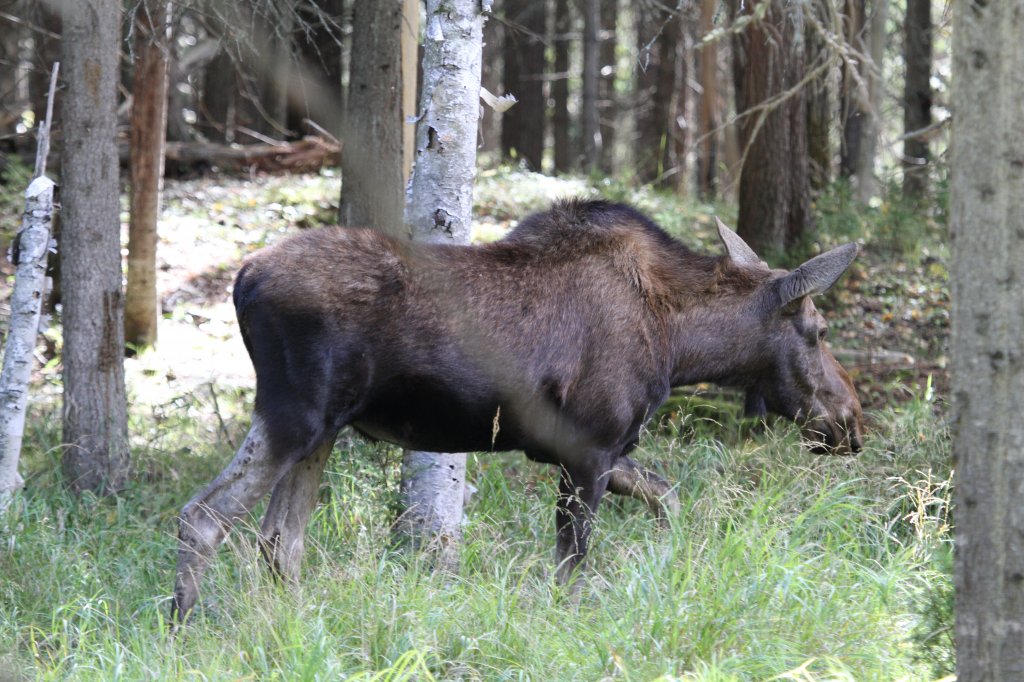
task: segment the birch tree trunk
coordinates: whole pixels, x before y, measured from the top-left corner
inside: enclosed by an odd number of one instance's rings
[[[1024,90],[1024,0],[1004,0],[1000,2],[954,2],[952,105],[955,113],[951,151],[951,212],[953,307],[952,335],[956,530],[956,617],[957,679],[961,682],[1022,679],[1024,668],[1024,510],[1020,499],[1024,484],[1024,328],[1024,146],[1024,101],[1019,94]]]
[[[41,311],[41,303],[45,296],[45,276],[51,223],[53,211],[54,182],[45,176],[38,176],[25,191],[26,207],[21,230],[18,234],[15,283],[10,303],[11,317],[4,350],[3,369],[0,378],[0,512],[6,507],[11,495],[24,484],[18,469],[28,397],[28,389]]]
[[[62,289],[64,345],[63,440],[65,447],[62,463],[66,479],[73,490],[117,491],[127,478],[129,465],[124,367],[124,325],[119,210],[119,165],[116,145],[121,6],[119,0],[82,0],[60,4],[63,19],[62,64],[64,88],[63,111],[61,270],[64,284]]]
[[[125,341],[140,347],[153,346],[157,340],[157,325],[159,309],[156,281],[156,258],[160,204],[163,180],[168,104],[168,89],[171,18],[171,6],[167,0],[149,0],[137,6],[135,23],[136,35],[136,59],[131,116],[130,147],[131,189],[125,308]]]
[[[405,222],[414,238],[425,242],[463,244],[469,241],[472,210],[472,192],[476,169],[476,151],[480,85],[483,17],[479,0],[427,0],[422,90],[416,139],[415,164],[406,201]],[[429,540],[436,550],[439,565],[450,569],[457,565],[465,485],[465,455],[407,451],[403,457],[402,488],[404,510],[398,528],[415,541]]]
[[[59,64],[55,63],[52,70],[45,115],[39,130],[34,179],[25,192],[26,206],[22,227],[17,236],[12,253],[16,269],[14,286],[10,301],[11,316],[4,349],[3,366],[0,376],[0,512],[6,509],[13,495],[24,484],[18,470],[34,351],[40,322],[42,305],[47,293],[46,272],[54,208],[54,182],[45,176]]]

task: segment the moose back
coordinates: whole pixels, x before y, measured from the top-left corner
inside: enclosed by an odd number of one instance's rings
[[[642,498],[662,517],[679,508],[670,484],[629,458],[643,423],[664,402],[673,386],[707,381],[743,387],[765,408],[798,421],[819,450],[857,451],[861,443],[861,410],[853,385],[824,342],[826,326],[810,299],[833,285],[857,255],[852,243],[813,258],[792,272],[769,269],[739,237],[718,222],[725,255],[696,255],[631,207],[599,201],[566,201],[522,221],[503,241],[469,247],[413,244],[368,229],[328,228],[304,232],[249,256],[237,277],[233,298],[244,341],[258,380],[251,429],[233,460],[181,513],[173,614],[183,620],[194,606],[202,574],[233,523],[273,489],[261,532],[265,555],[280,574],[296,578],[303,550],[303,538],[324,464],[339,430],[348,425],[368,437],[431,452],[522,450],[532,460],[558,465],[561,473],[556,513],[556,557],[559,579],[566,581],[586,554],[592,518],[605,491]]]

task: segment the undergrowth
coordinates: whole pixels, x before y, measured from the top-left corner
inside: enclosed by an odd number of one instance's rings
[[[952,661],[948,611],[942,611],[949,547],[947,438],[931,404],[921,399],[874,417],[864,453],[856,458],[814,456],[800,446],[796,430],[782,421],[759,427],[742,423],[710,404],[686,412],[667,410],[643,439],[636,456],[677,482],[683,510],[664,531],[636,501],[607,498],[602,506],[589,572],[576,599],[552,581],[554,471],[513,454],[471,456],[470,478],[478,490],[468,507],[458,574],[434,574],[420,557],[388,549],[398,452],[344,435],[328,468],[312,524],[302,583],[292,591],[274,583],[263,570],[254,541],[259,513],[232,534],[206,578],[199,612],[183,636],[169,637],[166,620],[175,559],[174,518],[181,505],[217,472],[242,434],[243,420],[217,421],[209,400],[198,394],[164,412],[162,427],[135,444],[139,477],[117,498],[74,497],[61,486],[56,414],[35,414],[24,462],[29,487],[3,521],[0,597],[0,674],[13,679],[127,679],[600,680],[743,680],[750,679],[865,680],[930,679]]]
[[[636,500],[607,497],[602,503],[588,570],[577,595],[568,594],[552,580],[556,472],[514,453],[471,455],[468,478],[477,490],[467,507],[459,571],[438,574],[417,554],[396,551],[389,542],[396,497],[399,451],[343,434],[327,469],[309,531],[301,584],[291,589],[274,582],[263,568],[255,542],[261,508],[231,534],[205,578],[198,612],[182,635],[170,637],[167,620],[176,554],[176,515],[187,500],[214,477],[243,438],[253,393],[220,384],[132,402],[131,427],[135,477],[124,493],[110,499],[67,494],[60,475],[59,407],[42,399],[31,407],[21,464],[28,485],[0,522],[0,680],[559,680],[933,680],[953,671],[949,441],[944,412],[929,388],[871,412],[864,450],[858,457],[822,457],[803,449],[791,423],[744,420],[737,397],[707,391],[674,396],[644,434],[635,456],[676,484],[683,510],[663,530]],[[694,248],[716,249],[712,213],[732,224],[729,207],[708,206],[609,181],[597,187],[503,170],[480,174],[476,205],[501,234],[511,221],[563,194],[630,200]],[[925,216],[883,203],[864,212],[840,186],[818,199],[823,246],[851,239],[868,243],[877,253],[923,253],[935,243]],[[302,219],[285,211],[298,197],[283,192],[268,219],[263,196],[202,188],[213,203],[182,193],[182,207],[201,234],[213,217],[219,230],[241,232],[256,245]],[[886,238],[893,209],[916,220],[914,231]],[[179,369],[152,361],[141,373],[150,384]],[[307,196],[309,221],[332,210],[330,201]]]

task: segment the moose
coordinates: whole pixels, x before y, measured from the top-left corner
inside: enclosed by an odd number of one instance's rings
[[[827,324],[810,299],[833,285],[855,259],[858,246],[849,243],[810,259],[791,272],[770,269],[739,236],[717,220],[725,256],[701,255],[689,250],[632,207],[601,201],[567,200],[525,219],[500,242],[471,246],[413,244],[370,229],[336,227],[305,231],[250,255],[237,275],[233,296],[242,336],[256,371],[256,396],[250,431],[228,466],[181,510],[172,621],[182,622],[195,606],[201,577],[230,528],[272,490],[261,532],[264,554],[278,574],[295,580],[321,474],[339,431],[347,425],[366,437],[429,452],[522,450],[529,459],[559,466],[560,478],[556,509],[556,578],[568,583],[585,557],[593,519],[604,492],[638,497],[664,518],[680,508],[671,484],[629,458],[643,426],[676,386],[707,381],[745,388],[749,403],[797,421],[817,450],[851,454],[861,449],[862,413],[854,386],[825,343]]]

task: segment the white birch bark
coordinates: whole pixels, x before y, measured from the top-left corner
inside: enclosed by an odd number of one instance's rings
[[[34,179],[25,191],[26,207],[21,230],[12,253],[16,267],[15,282],[11,298],[11,317],[5,344],[2,371],[0,375],[0,513],[7,507],[15,492],[23,486],[23,480],[18,471],[33,358],[40,323],[42,303],[47,294],[46,268],[54,206],[54,182],[45,176],[59,64],[55,63],[52,69],[45,118],[39,130]]]
[[[1024,454],[1024,168],[1024,40],[1024,0],[978,1],[953,3],[953,133],[951,151],[952,338],[953,443],[955,466],[957,680],[1020,680],[1024,674]]]
[[[3,368],[0,377],[0,511],[6,506],[12,494],[22,486],[23,481],[17,469],[20,456],[28,397],[28,386],[32,368],[42,302],[45,297],[45,275],[53,208],[54,182],[45,176],[39,176],[31,183],[25,192],[26,208],[18,241],[15,282],[11,300],[10,324],[4,350]]]
[[[483,15],[480,0],[427,0],[422,92],[418,115],[414,168],[407,192],[405,222],[413,239],[435,243],[465,244],[469,242],[472,208],[472,193],[476,170],[476,147],[479,110]],[[437,551],[439,565],[452,569],[457,563],[457,549],[460,538],[465,490],[465,455],[407,451],[403,457],[402,494],[405,511],[400,522],[401,529],[415,540],[429,540]]]

